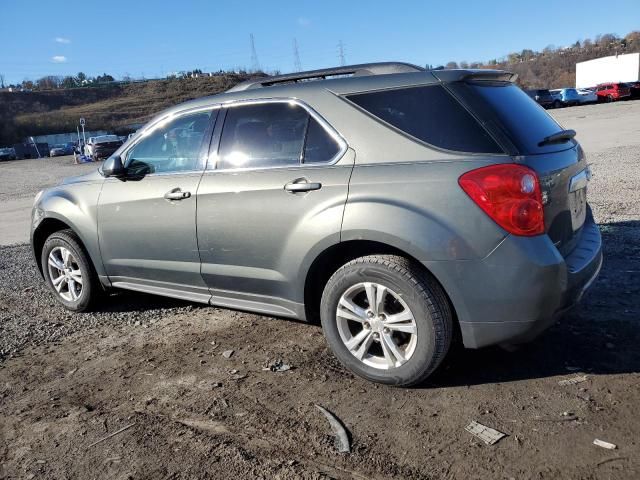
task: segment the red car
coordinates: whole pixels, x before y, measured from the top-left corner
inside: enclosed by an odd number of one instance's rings
[[[624,83],[605,83],[597,86],[596,93],[598,101],[612,102],[624,99],[629,98],[631,94],[630,89],[628,85]]]

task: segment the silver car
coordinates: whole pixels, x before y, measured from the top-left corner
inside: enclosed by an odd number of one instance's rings
[[[96,306],[100,295],[111,289],[127,289],[282,317],[321,322],[328,343],[339,360],[357,374],[372,381],[397,385],[419,384],[434,372],[458,337],[467,348],[524,342],[534,337],[578,301],[597,275],[602,261],[600,233],[585,199],[590,171],[572,130],[565,130],[513,83],[515,76],[498,70],[425,70],[405,63],[364,64],[246,81],[225,93],[184,103],[159,114],[115,152],[96,173],[69,179],[38,194],[33,210],[31,240],[38,267],[57,298],[69,310],[83,311]]]

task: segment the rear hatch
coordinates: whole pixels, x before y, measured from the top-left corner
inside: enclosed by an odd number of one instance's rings
[[[621,97],[628,96],[631,94],[631,89],[629,85],[624,83],[622,83],[618,85],[618,90],[619,94]]]
[[[515,162],[526,165],[536,171],[541,182],[546,233],[564,256],[568,255],[578,242],[587,213],[586,198],[586,184],[590,176],[582,148],[545,110],[538,105],[524,92],[512,83],[495,81],[471,81],[448,84],[452,92],[470,108],[484,125],[513,157]]]

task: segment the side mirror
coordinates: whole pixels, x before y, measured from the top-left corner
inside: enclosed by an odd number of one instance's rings
[[[119,155],[114,155],[105,160],[102,166],[101,173],[106,177],[113,177],[120,178],[126,176],[126,171]]]

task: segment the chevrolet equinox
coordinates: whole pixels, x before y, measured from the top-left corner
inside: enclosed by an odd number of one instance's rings
[[[564,129],[514,83],[515,75],[495,70],[427,70],[404,63],[377,63],[260,78],[243,82],[225,93],[190,101],[159,114],[108,158],[97,172],[69,179],[36,195],[32,216],[31,243],[41,273],[61,304],[72,311],[86,311],[108,289],[121,288],[310,322],[319,318],[330,349],[345,366],[370,381],[407,386],[424,381],[439,365],[456,337],[468,348],[524,342],[534,337],[579,300],[598,274],[602,262],[601,237],[585,198],[591,174],[574,131]]]

